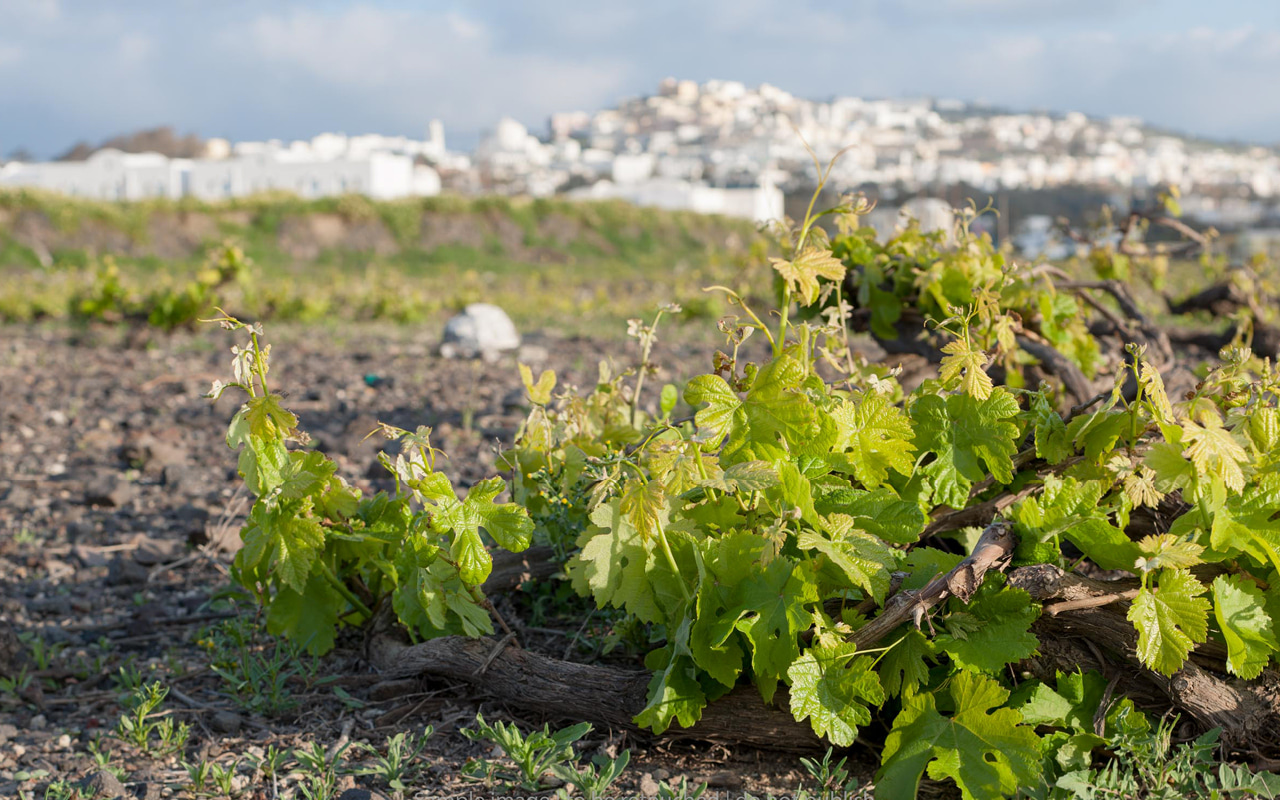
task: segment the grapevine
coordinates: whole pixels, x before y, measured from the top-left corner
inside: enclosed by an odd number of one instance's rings
[[[1280,611],[1280,372],[1251,349],[1251,328],[1244,323],[1186,392],[1171,392],[1161,371],[1167,342],[1145,318],[1126,321],[1094,294],[1095,283],[1064,279],[1061,271],[1012,263],[960,219],[951,245],[914,227],[882,245],[858,222],[868,207],[852,198],[833,211],[837,233],[828,234],[812,215],[780,232],[776,314],[761,312],[756,299],[716,286],[743,315],[720,321],[728,352],[716,351],[711,369],[645,403],[660,318],[630,326],[643,354],[636,369],[617,372],[603,365],[595,388],[583,393],[521,367],[531,411],[503,462],[512,474],[511,503],[496,503],[503,479],[479,482],[461,501],[436,464],[428,430],[382,429],[402,444],[400,455],[384,458],[398,490],[365,498],[341,479],[327,457],[300,447],[306,437],[267,385],[269,351],[259,327],[225,317],[219,322],[250,337],[234,354],[232,383],[249,398],[232,423],[227,444],[240,449],[240,472],[256,498],[234,574],[268,609],[268,627],[323,653],[340,626],[370,624],[385,607],[418,639],[486,635],[503,623],[480,590],[491,569],[490,545],[516,552],[536,541],[562,556],[564,575],[578,594],[648,626],[655,646],[644,657],[648,691],[632,722],[654,733],[698,725],[707,709],[744,683],[831,744],[848,747],[869,730],[885,730],[876,790],[879,797],[912,797],[923,778],[952,781],[966,798],[1045,795],[1094,776],[1092,758],[1150,723],[1124,691],[1139,681],[1166,688],[1170,702],[1205,728],[1220,727],[1228,747],[1266,752],[1280,741],[1221,698],[1266,706],[1261,682],[1280,646],[1275,621]],[[866,326],[880,341],[932,352],[937,372],[908,387],[899,372],[864,359],[851,346],[849,324]],[[1121,253],[1089,261],[1123,308],[1129,297],[1110,284]],[[1107,654],[1073,636],[1108,631]],[[1086,309],[1096,307],[1109,327],[1090,326]]]

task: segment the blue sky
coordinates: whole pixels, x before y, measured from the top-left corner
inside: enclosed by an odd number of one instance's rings
[[[651,92],[663,76],[769,82],[807,97],[930,95],[984,101],[1008,107],[1139,115],[1153,124],[1211,137],[1280,143],[1280,0],[752,0],[493,0],[481,2],[218,0],[0,0],[0,153],[23,145],[40,156],[137,128],[170,123],[183,132],[242,139],[307,137],[323,130],[421,134],[430,118],[440,117],[455,140],[469,140],[507,113],[541,130],[550,111],[601,108],[624,96]]]

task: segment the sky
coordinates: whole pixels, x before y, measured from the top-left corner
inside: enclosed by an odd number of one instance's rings
[[[979,101],[1014,109],[1077,110],[1096,115],[1135,115],[1161,127],[1212,138],[1280,144],[1280,0],[645,0],[473,0],[469,2],[224,0],[0,0],[0,154],[22,147],[41,157],[53,156],[81,140],[97,142],[116,134],[166,124],[185,132],[233,139],[305,138],[324,131],[423,135],[431,118],[443,119],[451,144],[466,144],[506,114],[541,132],[551,112],[604,108],[624,97],[653,93],[662,77],[768,82],[808,98],[930,96]]]

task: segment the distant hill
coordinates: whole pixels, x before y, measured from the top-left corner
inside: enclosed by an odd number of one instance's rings
[[[95,146],[85,142],[78,143],[57,158],[58,161],[83,161],[95,152],[104,149],[114,149],[130,153],[154,152],[173,158],[192,158],[201,156],[205,149],[205,141],[195,134],[190,133],[180,137],[171,126],[162,126],[115,136]]]

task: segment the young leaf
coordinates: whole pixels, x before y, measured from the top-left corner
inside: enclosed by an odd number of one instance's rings
[[[940,636],[937,643],[961,668],[983,672],[997,673],[1007,664],[1016,662],[1033,655],[1040,642],[1028,629],[1039,615],[1039,608],[1026,591],[1013,587],[1006,587],[995,591],[985,590],[965,607],[965,611],[974,617],[978,626],[962,638],[946,635]]]
[[[700,375],[690,380],[685,389],[684,396],[685,402],[696,409],[705,403],[706,407],[699,409],[695,415],[695,422],[700,433],[709,434],[713,443],[719,443],[729,434],[742,407],[742,401],[725,380],[717,375]]]
[[[903,475],[910,475],[914,465],[913,431],[908,416],[881,394],[865,392],[857,402],[846,400],[835,406],[831,414],[837,423],[840,435],[834,448],[835,452],[844,456],[849,470],[864,487],[874,490],[887,480],[890,468]]]
[[[669,630],[667,646],[647,654],[644,665],[655,672],[649,684],[648,703],[633,720],[638,726],[651,729],[655,734],[662,734],[674,720],[684,727],[691,727],[697,723],[707,702],[706,694],[697,680],[697,671],[688,646],[691,622],[686,612],[678,625]]]
[[[956,339],[942,346],[941,351],[945,354],[941,361],[939,377],[943,383],[949,385],[959,377],[961,391],[979,400],[986,400],[993,390],[993,381],[985,371],[988,359],[986,352],[976,348],[967,339]]]
[[[810,247],[790,261],[779,258],[770,258],[771,264],[800,300],[802,305],[812,305],[817,299],[820,288],[818,277],[835,281],[844,279],[846,268],[840,260],[832,256],[829,249]]]
[[[505,489],[504,480],[496,477],[482,481],[472,486],[463,502],[459,502],[448,478],[437,471],[420,481],[415,481],[415,486],[425,499],[434,504],[433,524],[439,531],[453,531],[452,555],[464,572],[463,580],[472,585],[481,584],[489,576],[493,561],[478,533],[483,528],[502,548],[515,552],[526,549],[530,542],[534,525],[526,510],[515,503],[495,504],[492,500]]]
[[[1176,569],[1185,569],[1202,563],[1201,555],[1204,550],[1202,546],[1193,542],[1185,541],[1170,533],[1155,535],[1148,535],[1138,542],[1138,546],[1143,554],[1136,562],[1137,569],[1142,572],[1152,571],[1165,568]]]
[[[1220,476],[1227,488],[1238,493],[1244,488],[1245,478],[1241,465],[1249,460],[1246,452],[1230,431],[1225,429],[1210,416],[1204,426],[1190,419],[1183,423],[1183,441],[1186,446],[1184,454],[1194,465],[1200,476]]]
[[[750,435],[753,440],[772,444],[779,435],[787,444],[799,446],[817,432],[817,411],[808,397],[799,391],[807,372],[794,353],[787,353],[761,367],[743,402]]]
[[[551,401],[551,394],[555,387],[557,380],[556,373],[551,370],[544,370],[540,375],[536,383],[533,381],[531,369],[524,364],[519,364],[518,367],[525,390],[531,402],[539,406],[545,406]]]
[[[1209,601],[1199,596],[1206,589],[1190,572],[1183,570],[1167,570],[1160,574],[1157,588],[1143,588],[1132,604],[1127,616],[1139,633],[1138,654],[1143,664],[1165,675],[1171,675],[1181,667],[1195,643],[1204,642],[1207,636],[1207,616],[1210,605]]]
[[[845,515],[834,514],[823,520],[822,527],[826,535],[809,529],[802,530],[797,538],[797,546],[804,550],[813,550],[825,556],[847,580],[852,587],[859,588],[874,599],[878,604],[882,603],[890,584],[890,571],[896,562],[893,550],[877,538],[855,527],[854,519]]]
[[[1041,774],[1040,740],[1016,710],[999,707],[1008,699],[1008,692],[995,681],[964,670],[953,677],[946,690],[955,710],[950,718],[939,713],[933,693],[920,693],[906,699],[883,748],[881,768],[876,777],[875,797],[884,800],[899,800],[915,797],[925,769],[933,780],[953,779],[966,800],[985,800],[1012,795],[1019,789],[1034,785]]]
[[[656,536],[664,525],[668,512],[668,506],[662,484],[656,481],[643,482],[631,481],[624,489],[621,499],[621,510],[635,528],[642,538],[647,540]]]
[[[595,526],[584,533],[579,554],[570,562],[569,569],[574,588],[580,593],[590,593],[602,609],[607,605],[623,608],[645,622],[659,622],[665,617],[657,602],[650,573],[657,568],[655,551],[657,540],[642,538],[627,516],[622,513],[620,498],[615,498],[596,509],[590,516]]]
[[[911,415],[915,424],[917,448],[937,454],[935,460],[923,468],[934,483],[934,502],[957,509],[966,507],[971,484],[985,478],[988,470],[999,483],[1008,483],[1013,478],[1012,457],[1017,451],[1018,428],[1010,419],[1018,414],[1018,402],[1006,389],[998,388],[984,401],[965,395],[939,396],[930,394],[920,398],[911,406]]]
[[[881,706],[887,698],[873,667],[871,656],[855,656],[856,646],[851,643],[840,643],[830,647],[811,647],[788,668],[787,675],[791,684],[790,705],[792,714],[798,722],[808,718],[815,733],[828,739],[836,746],[847,747],[853,744],[859,728],[871,722],[870,706]]]
[[[1265,609],[1265,599],[1260,589],[1254,584],[1238,575],[1220,575],[1213,581],[1213,591],[1215,616],[1228,648],[1228,667],[1231,672],[1247,680],[1256,678],[1269,662],[1271,654],[1280,649],[1274,631],[1272,618]]]

